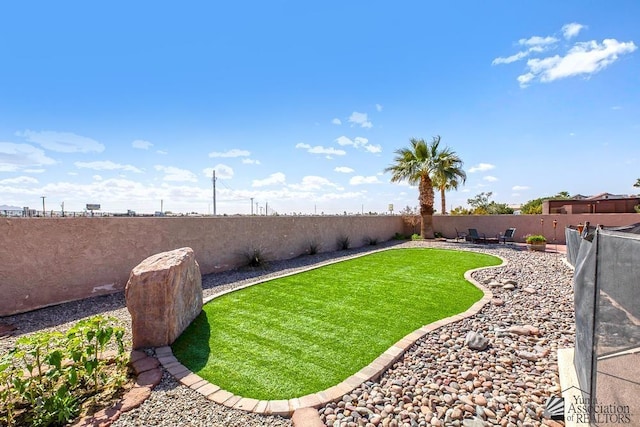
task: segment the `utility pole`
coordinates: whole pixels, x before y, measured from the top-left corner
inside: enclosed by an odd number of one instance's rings
[[[257,216],[258,214],[258,203],[257,200],[255,204],[256,206],[256,212],[255,210]]]
[[[215,170],[213,170],[212,174],[213,194],[213,215],[216,216],[216,181]]]
[[[61,204],[61,216],[64,217],[65,217],[64,208],[64,200]]]
[[[161,204],[160,209],[161,207],[160,211],[162,215],[163,212],[163,199],[161,199]]]
[[[253,206],[253,202],[254,198],[252,197],[250,198],[251,202],[251,214],[253,217],[253,211],[254,213]]]
[[[268,214],[268,202],[265,202],[265,216],[269,215]]]
[[[46,217],[45,200],[46,196],[41,196],[42,200],[43,210],[43,217]]]

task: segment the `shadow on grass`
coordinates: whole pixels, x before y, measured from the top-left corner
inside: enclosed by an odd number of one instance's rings
[[[210,344],[211,328],[209,319],[207,313],[203,310],[185,330],[171,346],[175,357],[188,367],[193,372],[200,370],[207,365],[211,351]]]

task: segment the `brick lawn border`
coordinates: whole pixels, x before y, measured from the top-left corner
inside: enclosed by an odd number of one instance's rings
[[[470,276],[476,271],[507,266],[507,260],[493,254],[502,260],[501,265],[468,270],[464,275],[465,279],[481,290],[484,295],[465,312],[445,318],[424,326],[408,334],[392,346],[368,365],[338,384],[322,391],[286,400],[260,400],[238,396],[215,385],[195,374],[179,362],[173,354],[170,346],[166,346],[155,348],[157,358],[161,365],[181,383],[201,394],[210,400],[227,407],[264,415],[274,415],[290,417],[299,409],[317,408],[341,399],[343,395],[349,393],[366,381],[376,380],[399,359],[418,340],[441,327],[475,315],[493,298],[493,293]],[[317,411],[299,411],[299,415],[294,416],[295,425],[306,426],[316,425]],[[396,248],[386,248],[379,250],[356,255],[352,257],[326,262],[279,276],[284,277],[332,264],[386,250],[392,250]],[[271,278],[256,281],[205,299],[205,304],[223,295],[275,279]]]

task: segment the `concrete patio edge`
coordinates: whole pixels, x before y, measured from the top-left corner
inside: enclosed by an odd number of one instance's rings
[[[294,426],[300,427],[317,425],[315,418],[319,419],[316,409],[327,404],[341,399],[343,395],[349,393],[364,382],[377,379],[398,360],[402,357],[405,351],[426,335],[441,327],[475,315],[493,298],[493,292],[475,280],[470,276],[476,271],[507,266],[507,260],[494,255],[502,260],[502,264],[496,266],[477,268],[464,273],[464,278],[483,292],[483,297],[464,312],[445,318],[424,326],[408,334],[388,349],[372,362],[340,383],[325,390],[299,397],[283,400],[259,401],[255,399],[238,396],[215,385],[210,383],[193,373],[175,358],[169,346],[159,347],[155,349],[158,359],[165,369],[175,377],[179,382],[203,395],[208,399],[220,404],[249,412],[265,415],[275,415],[290,417],[298,410],[307,409],[307,410],[293,418]],[[266,281],[262,280],[233,290],[239,290]],[[225,292],[208,299],[206,302],[229,293]],[[311,270],[331,263],[324,263],[305,270]],[[356,257],[368,255],[370,252]],[[394,250],[391,248],[383,250]]]

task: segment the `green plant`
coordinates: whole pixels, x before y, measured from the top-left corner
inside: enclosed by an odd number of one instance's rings
[[[636,213],[640,213],[640,203],[639,205],[635,205],[634,208],[634,209]]]
[[[434,232],[434,235],[436,239],[441,238],[443,238],[444,237],[442,233],[440,232]]]
[[[365,237],[363,240],[366,245],[369,245],[374,246],[378,244],[378,239],[376,238],[369,237]]]
[[[392,238],[392,239],[397,240],[406,240],[407,238],[408,237],[403,234],[396,232]]]
[[[64,425],[77,416],[82,404],[92,399],[101,400],[116,392],[127,380],[127,372],[123,341],[124,329],[114,326],[114,320],[100,315],[78,322],[65,334],[58,332],[39,332],[19,338],[16,342],[15,347],[0,359],[0,401],[6,402],[4,406],[0,406],[0,421],[4,421],[8,425],[27,425],[39,426]],[[117,347],[117,356],[106,360],[104,353],[107,346]]]
[[[350,239],[347,235],[342,235],[337,238],[337,246],[338,250],[347,250],[349,249],[351,244]]]
[[[419,234],[415,233],[413,235],[412,233],[411,240],[423,240],[421,236]]]
[[[320,244],[317,241],[313,240],[308,243],[308,247],[306,253],[309,255],[314,255],[318,253],[320,248]]]
[[[243,254],[245,259],[245,266],[252,268],[262,268],[264,269],[268,267],[268,264],[264,255],[263,250],[257,247],[249,249]]]
[[[542,235],[528,235],[524,237],[527,244],[541,244],[546,243],[546,238]]]

